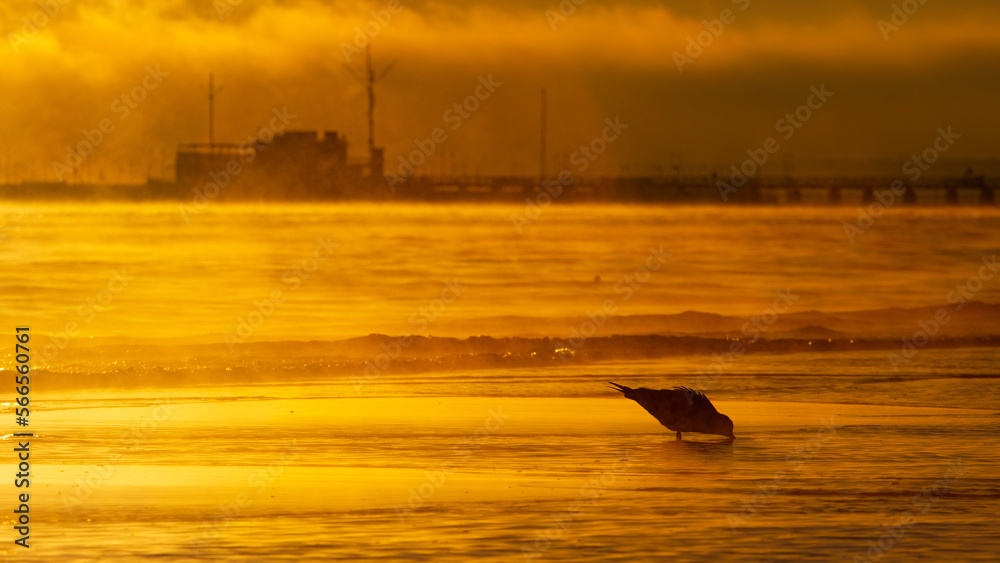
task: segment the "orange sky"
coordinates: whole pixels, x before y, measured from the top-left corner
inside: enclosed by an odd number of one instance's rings
[[[377,68],[396,62],[378,88],[376,139],[392,162],[440,126],[449,136],[435,151],[468,172],[533,173],[537,170],[540,88],[549,89],[549,161],[562,168],[573,151],[602,132],[604,119],[618,117],[630,127],[587,172],[596,173],[666,171],[672,161],[728,167],[772,136],[782,141],[781,151],[762,173],[778,173],[787,153],[804,172],[824,161],[882,161],[883,171],[893,173],[906,157],[932,144],[938,127],[951,125],[962,137],[947,154],[948,160],[987,159],[1000,155],[1000,114],[994,109],[1000,84],[996,71],[1000,57],[1000,5],[994,2],[928,0],[894,30],[878,26],[893,15],[892,1],[857,0],[823,4],[734,0],[662,2],[585,0],[561,20],[556,0],[504,2],[413,1],[360,3],[299,0],[8,0],[0,8],[0,25],[7,39],[1,49],[0,181],[11,167],[15,178],[56,179],[51,162],[65,162],[67,144],[76,145],[107,118],[113,127],[84,163],[82,177],[139,180],[168,166],[178,143],[207,140],[205,83],[211,70],[222,88],[218,96],[216,139],[239,142],[267,123],[275,107],[295,114],[290,128],[339,130],[348,136],[353,156],[363,156],[367,142],[366,99],[363,86],[348,72],[344,46],[354,45],[357,26],[378,32],[373,42]],[[825,85],[835,95],[786,141],[776,131],[776,122],[808,100],[811,86]],[[474,93],[482,75],[502,84],[455,130],[444,112]],[[689,39],[704,31],[703,21],[725,17],[730,20],[679,73],[674,52],[685,53]],[[122,97],[141,85],[149,67],[162,70],[161,81],[125,112]],[[433,158],[422,171],[440,172],[446,164]],[[362,56],[349,61],[360,72]],[[380,12],[385,25],[371,22]]]

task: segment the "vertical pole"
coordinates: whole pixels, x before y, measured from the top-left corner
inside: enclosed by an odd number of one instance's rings
[[[368,82],[367,86],[369,102],[368,121],[369,119],[369,148],[370,158],[374,159],[375,150],[374,133],[374,115],[375,95],[374,91],[375,73],[372,65],[371,52],[371,42],[366,47],[366,66]]]
[[[214,148],[214,98],[215,94],[214,87],[214,74],[210,72],[209,81],[209,88],[208,92],[209,102],[209,142],[210,148]]]
[[[541,91],[541,120],[540,143],[540,181],[544,181],[546,177],[546,168],[547,118],[547,93],[545,87]]]

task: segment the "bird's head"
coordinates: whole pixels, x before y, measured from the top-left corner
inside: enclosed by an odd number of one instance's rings
[[[712,429],[714,434],[722,435],[731,438],[735,438],[733,431],[734,429],[734,425],[732,421],[728,416],[720,414],[713,422]]]

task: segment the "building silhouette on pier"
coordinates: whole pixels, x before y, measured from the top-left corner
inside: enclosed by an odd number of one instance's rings
[[[179,191],[189,193],[193,189],[202,188],[214,191],[213,184],[219,187],[222,199],[288,199],[295,200],[351,198],[361,196],[378,182],[384,185],[382,170],[382,151],[378,148],[370,159],[353,161],[348,158],[348,143],[344,136],[335,131],[317,131],[287,130],[274,134],[270,140],[258,139],[251,143],[193,143],[181,145],[176,154],[176,186]]]

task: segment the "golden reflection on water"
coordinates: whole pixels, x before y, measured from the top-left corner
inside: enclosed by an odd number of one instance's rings
[[[930,510],[918,515],[925,528],[901,553],[954,547],[951,536],[932,531],[961,519],[969,526],[982,526],[993,519],[974,491],[1000,495],[993,478],[977,470],[998,463],[995,454],[981,448],[989,412],[954,409],[717,400],[717,407],[738,421],[736,441],[692,434],[679,442],[632,402],[619,398],[399,397],[279,400],[246,399],[235,402],[177,402],[168,416],[123,449],[112,447],[124,429],[151,418],[154,406],[47,411],[45,432],[32,445],[47,454],[35,467],[37,517],[66,533],[60,537],[44,526],[37,538],[40,560],[56,560],[81,546],[72,542],[99,520],[101,530],[129,530],[123,537],[97,532],[89,545],[183,561],[194,547],[219,555],[238,545],[261,558],[301,556],[303,547],[287,544],[266,531],[295,524],[314,527],[294,533],[315,557],[345,557],[361,546],[387,556],[402,544],[444,557],[488,544],[487,560],[508,560],[553,524],[553,516],[572,514],[572,524],[551,540],[546,558],[600,560],[600,552],[579,552],[580,542],[608,549],[640,548],[649,555],[670,556],[730,550],[737,561],[761,556],[760,542],[772,541],[775,527],[787,528],[782,537],[804,549],[822,549],[843,556],[865,547],[864,541],[889,515],[905,510],[912,496],[941,477],[949,462],[958,459],[970,469]],[[763,483],[779,490],[757,500],[753,512],[744,512],[735,532],[728,517],[739,514]],[[673,530],[699,538],[682,546],[664,541],[654,530]],[[934,436],[943,428],[951,435],[946,445]],[[467,531],[455,537],[455,525]]]
[[[178,338],[222,341],[225,334],[242,341],[330,339],[377,333],[455,335],[514,333],[530,330],[530,319],[574,319],[612,299],[616,316],[677,314],[688,310],[751,317],[771,306],[777,290],[791,289],[809,309],[826,312],[942,305],[953,286],[974,275],[1000,233],[999,210],[982,208],[901,208],[885,215],[854,245],[845,240],[842,225],[855,211],[850,208],[641,207],[553,206],[520,235],[509,220],[516,207],[480,205],[425,206],[349,204],[310,206],[280,205],[215,205],[188,225],[171,205],[56,205],[25,206],[17,226],[8,232],[6,284],[25,288],[35,310],[21,310],[29,301],[16,302],[4,317],[31,317],[39,333],[60,334],[73,321],[82,340],[95,335],[134,339]],[[650,247],[671,255],[642,285],[631,281],[650,255]],[[1000,287],[987,283],[974,298],[989,302],[1000,301]]]
[[[621,380],[660,386],[695,383],[712,360],[709,349],[667,357],[632,357],[627,349],[603,361],[481,367],[451,340],[433,340],[426,355],[358,382],[364,361],[395,342],[366,338],[337,343],[322,342],[374,333],[470,336],[532,333],[536,342],[564,333],[610,298],[634,327],[689,310],[750,317],[772,305],[776,290],[792,287],[800,307],[835,317],[847,310],[881,310],[853,322],[885,329],[890,307],[940,306],[951,288],[974,274],[1000,232],[994,209],[900,209],[886,215],[854,246],[843,239],[842,225],[853,209],[552,206],[521,236],[510,224],[511,206],[212,206],[188,225],[170,205],[59,205],[28,206],[8,234],[3,282],[26,295],[2,313],[12,325],[28,317],[36,333],[58,337],[73,322],[79,330],[47,363],[38,363],[33,507],[38,517],[36,561],[64,561],[77,557],[158,558],[165,561],[245,556],[267,561],[353,559],[359,554],[429,560],[508,560],[537,552],[539,560],[704,559],[725,552],[734,561],[820,553],[842,558],[864,553],[866,542],[957,460],[971,469],[919,517],[920,527],[892,549],[897,558],[961,550],[972,560],[997,552],[992,509],[999,495],[992,397],[996,397],[994,349],[924,350],[898,378],[885,363],[884,350],[748,354],[708,391],[717,407],[736,421],[736,441],[689,434],[680,443],[629,400],[602,396],[604,380]],[[670,259],[626,299],[620,283],[662,245]],[[517,358],[512,341],[482,341],[480,357]],[[984,285],[976,299],[1000,302],[1000,286]],[[227,333],[255,346],[225,348]],[[324,239],[339,245],[320,261]],[[118,385],[74,390],[74,382]],[[994,320],[975,325],[988,335]],[[240,323],[257,324],[243,336]]]

